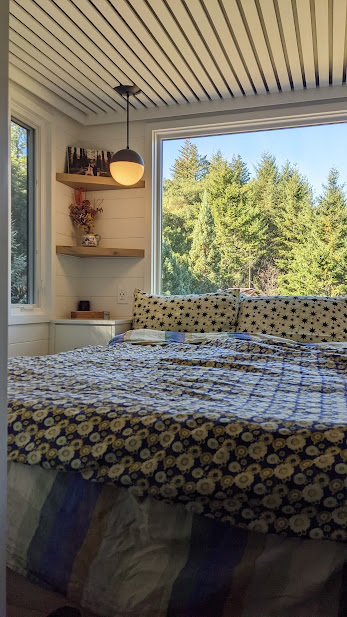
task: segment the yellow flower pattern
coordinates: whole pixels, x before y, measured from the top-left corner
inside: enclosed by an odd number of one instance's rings
[[[103,347],[90,347],[52,356],[12,359],[9,363],[9,423],[8,456],[13,461],[46,468],[81,473],[85,479],[125,486],[138,498],[148,495],[185,505],[189,510],[259,532],[345,541],[347,537],[346,476],[347,466],[346,432],[347,416],[347,346],[305,345],[269,337],[234,334],[232,338],[220,340],[206,338],[206,343],[197,345],[174,343],[163,346],[138,346],[127,343]]]

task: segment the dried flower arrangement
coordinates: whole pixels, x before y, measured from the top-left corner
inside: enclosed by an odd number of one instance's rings
[[[83,188],[80,188],[73,191],[73,203],[69,206],[70,210],[70,216],[74,223],[79,229],[83,230],[85,234],[89,234],[94,226],[94,219],[97,214],[104,210],[100,207],[103,201],[102,199],[97,201],[93,199],[93,206],[87,198],[83,198]]]

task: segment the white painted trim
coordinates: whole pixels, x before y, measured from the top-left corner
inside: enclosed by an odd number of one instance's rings
[[[20,93],[11,91],[9,125],[13,115],[17,120],[22,121],[35,129],[35,211],[35,248],[36,252],[35,265],[35,275],[36,285],[35,294],[37,301],[35,305],[9,305],[9,324],[32,323],[49,320],[52,307],[52,253],[51,249],[52,227],[52,180],[54,157],[53,158],[54,147],[52,131],[52,118],[48,115],[44,116],[40,107],[29,105]]]
[[[7,324],[8,302],[8,187],[9,161],[8,108],[8,34],[9,4],[8,0],[1,0],[0,5],[0,615],[6,615],[5,565],[6,561],[6,493],[7,445],[7,384],[8,328]]]
[[[328,100],[323,102],[311,101],[311,105],[289,105],[275,109],[261,108],[246,111],[242,110],[237,114],[210,116],[204,119],[196,118],[180,118],[147,124],[145,133],[146,167],[146,209],[147,215],[145,220],[146,248],[146,255],[151,257],[150,264],[146,263],[145,276],[145,289],[156,294],[160,293],[161,273],[161,205],[162,149],[161,144],[164,139],[175,139],[202,136],[271,130],[335,123],[347,122],[347,116],[346,105],[340,101],[338,105]],[[149,219],[148,212],[152,214]],[[272,95],[273,99],[278,95]]]
[[[131,113],[131,122],[142,121],[155,121],[169,120],[190,119],[191,123],[195,118],[224,114],[238,114],[242,111],[249,112],[268,108],[273,113],[283,107],[300,106],[305,107],[315,105],[325,105],[329,103],[338,111],[346,110],[347,96],[347,85],[320,87],[311,89],[261,94],[210,101],[178,105],[174,104],[158,108],[140,109],[134,109]],[[120,111],[103,114],[101,118],[88,117],[80,121],[85,126],[91,126],[95,125],[121,123],[125,121],[125,112]]]
[[[162,221],[161,217],[162,181],[162,141],[155,131],[148,129],[145,133],[146,159],[147,163],[146,174],[147,179],[146,183],[145,200],[145,231],[145,252],[146,258],[144,276],[144,287],[147,292],[157,293],[160,288],[161,276],[161,227]],[[155,204],[161,204],[158,209]]]

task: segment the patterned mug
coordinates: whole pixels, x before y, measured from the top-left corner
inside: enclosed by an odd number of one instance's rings
[[[98,234],[85,234],[87,235],[83,235],[82,242],[82,246],[98,246],[102,237]]]

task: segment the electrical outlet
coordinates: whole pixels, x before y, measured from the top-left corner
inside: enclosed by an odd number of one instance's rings
[[[126,290],[124,287],[120,286],[118,288],[118,298],[117,302],[120,303],[128,303]]]

